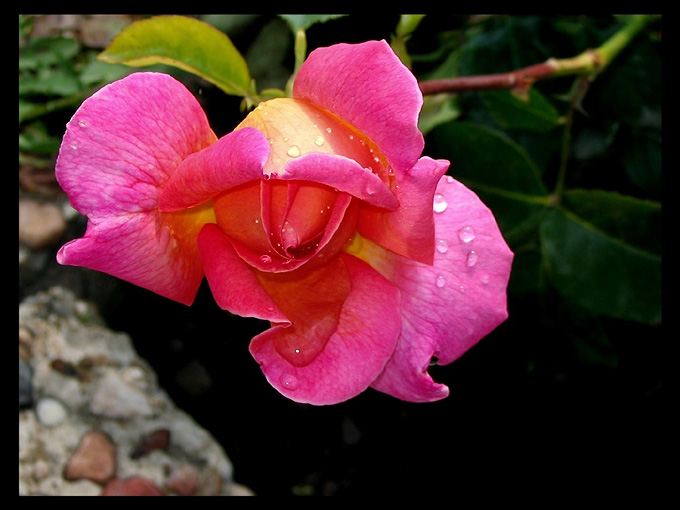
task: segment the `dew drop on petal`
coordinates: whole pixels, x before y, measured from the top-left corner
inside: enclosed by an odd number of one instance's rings
[[[281,384],[287,389],[293,391],[297,389],[299,384],[297,379],[294,375],[288,374],[284,374],[281,378]]]
[[[473,250],[468,253],[466,261],[466,266],[468,267],[472,267],[477,263],[478,259],[478,254]]]
[[[329,127],[327,127],[326,130],[327,133],[328,131],[329,135],[332,131],[333,130]]]
[[[436,248],[438,252],[443,254],[447,252],[449,247],[448,242],[444,239],[438,239],[436,242]]]
[[[446,281],[444,277],[440,275],[438,275],[435,281],[436,285],[438,288],[442,288],[446,285]]]
[[[81,120],[78,123],[80,127],[85,127],[86,125],[85,121]]]
[[[288,156],[292,157],[296,157],[300,156],[301,152],[300,148],[296,145],[292,145],[287,151]]]
[[[319,147],[323,145],[325,141],[323,136],[319,136],[321,135],[317,136],[314,142]]]
[[[76,145],[75,143],[71,145],[71,147],[73,150],[77,150],[77,143]]]
[[[270,256],[268,255],[262,255],[260,258],[260,262],[264,264],[268,264],[271,263],[272,260]]]
[[[448,175],[446,177],[446,182],[448,183],[452,183],[454,182],[454,178],[452,176]]]
[[[471,241],[475,239],[476,235],[474,230],[471,226],[468,226],[461,228],[458,233],[460,240],[466,243]]]
[[[438,193],[434,196],[433,208],[434,212],[438,213],[442,213],[446,210],[448,205],[443,195]]]

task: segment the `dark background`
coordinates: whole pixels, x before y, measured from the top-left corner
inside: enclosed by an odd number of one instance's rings
[[[458,490],[478,489],[480,497],[506,486],[536,496],[538,487],[556,486],[551,503],[585,486],[612,492],[637,487],[656,493],[669,475],[675,432],[671,427],[670,342],[660,324],[590,314],[549,285],[526,285],[526,274],[514,271],[509,290],[509,319],[454,364],[430,369],[434,379],[451,387],[448,399],[430,404],[410,404],[371,390],[347,402],[325,408],[298,404],[279,395],[267,382],[247,350],[250,338],[268,327],[264,322],[236,317],[217,308],[205,283],[192,307],[182,306],[104,275],[83,269],[58,266],[54,261],[57,245],[48,250],[44,269],[20,272],[19,299],[55,284],[65,285],[98,305],[110,328],[130,333],[140,354],[154,366],[162,385],[178,405],[216,436],[235,466],[235,479],[263,496],[310,495],[383,496],[413,495],[424,498],[455,495]],[[478,45],[484,51],[513,32],[517,46],[508,60],[494,52],[480,63],[480,72],[500,72],[539,62],[551,56],[568,57],[600,43],[613,27],[612,16],[553,18],[526,16],[480,25],[488,40]],[[224,23],[236,46],[249,58],[259,82],[279,85],[292,66],[292,38],[281,20],[273,16],[256,16],[233,26],[221,18],[210,21]],[[307,34],[309,47],[391,37],[398,16],[350,16],[311,27]],[[230,97],[186,74],[178,73],[200,99],[218,136],[231,130],[242,118],[239,98]],[[408,44],[413,54],[430,54],[442,46],[442,33],[462,38],[470,16],[428,16]],[[660,184],[642,189],[613,169],[594,174],[588,170],[597,163],[592,158],[574,162],[572,180],[581,177],[590,187],[606,186],[641,198],[661,201]],[[590,114],[575,120],[575,130],[593,128],[593,118],[603,124],[617,114],[602,98],[610,84],[604,76],[595,81],[584,106]],[[247,53],[266,30],[279,57],[278,66],[265,65]],[[660,44],[646,43],[622,56],[622,66],[641,51],[649,68],[660,71]],[[46,122],[59,138],[73,109],[48,115]],[[462,98],[466,118],[477,119],[478,101],[472,93]],[[73,221],[62,241],[83,235],[85,222],[82,218]],[[414,73],[425,76],[440,61],[414,60]],[[553,182],[555,151],[545,157],[545,182]],[[651,87],[650,109],[660,108],[660,88]],[[562,80],[544,85],[548,93],[569,90]],[[582,27],[580,31],[555,30],[558,21]],[[610,155],[627,140],[619,138],[604,150]],[[559,138],[551,137],[545,145],[559,148]],[[426,141],[426,154],[438,150]],[[57,195],[42,195],[45,200],[64,198]]]

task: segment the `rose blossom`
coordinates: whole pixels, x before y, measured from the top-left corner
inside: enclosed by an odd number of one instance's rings
[[[233,313],[270,321],[272,327],[252,339],[249,349],[273,387],[299,403],[330,404],[346,400],[371,387],[408,401],[432,401],[448,396],[448,387],[434,382],[426,370],[434,357],[440,365],[453,361],[507,318],[505,291],[513,258],[488,208],[468,189],[445,174],[450,162],[421,156],[425,142],[416,124],[423,99],[416,80],[383,40],[354,45],[340,44],[313,51],[296,76],[292,98],[274,99],[257,105],[234,131],[217,139],[196,99],[177,80],[160,73],[135,73],[102,89],[83,103],[67,126],[56,168],[56,176],[75,208],[89,218],[84,237],[67,243],[58,253],[58,262],[100,270],[182,303],[191,305],[204,275],[219,306]]]

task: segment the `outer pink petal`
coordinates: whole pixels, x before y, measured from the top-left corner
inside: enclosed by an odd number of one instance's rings
[[[176,216],[170,217],[157,212],[158,196],[168,177],[187,156],[213,143],[216,139],[198,102],[182,84],[167,75],[155,73],[135,73],[100,90],[84,102],[68,124],[55,169],[56,178],[77,210],[88,216],[89,222],[84,238],[70,242],[58,252],[58,263],[82,266],[105,272],[183,303],[191,303],[203,277],[194,243],[196,234],[184,232],[176,236],[172,228],[179,225]]]
[[[447,364],[454,361],[507,318],[506,292],[513,256],[502,236],[491,212],[474,193],[448,176],[442,178],[437,188],[436,207],[440,212],[435,212],[435,235],[437,246],[433,265],[429,266],[392,254],[374,245],[363,254],[374,266],[400,289],[402,298],[402,332],[394,354],[384,371],[371,387],[408,401],[434,401],[448,396],[448,387],[435,383],[427,372],[432,357],[436,357],[439,364]]]
[[[198,240],[200,255],[209,285],[218,306],[235,314],[247,317],[253,317],[274,322],[287,322],[287,318],[267,294],[255,275],[251,267],[243,261],[237,253],[228,237],[224,235],[216,224],[206,224],[200,232]]]
[[[428,264],[432,264],[434,253],[434,225],[432,205],[436,187],[441,177],[449,167],[449,162],[445,160],[434,160],[426,157],[419,160],[408,172],[404,172],[396,190],[400,205],[398,209],[391,211],[370,207],[361,209],[358,230],[361,235],[375,241],[383,247],[411,259]]]
[[[307,100],[332,112],[364,133],[375,142],[397,172],[409,170],[421,155],[424,145],[423,137],[417,126],[418,118],[423,100],[417,81],[411,72],[401,62],[385,41],[370,41],[359,44],[339,44],[314,50],[301,67],[295,79],[293,94],[295,98]]]
[[[169,211],[182,209],[202,203],[231,188],[263,177],[262,169],[269,155],[269,143],[260,132],[253,128],[244,128],[225,135],[209,147],[186,158],[171,177],[164,189],[160,201],[161,210]]]
[[[274,338],[284,326],[278,325],[254,338],[249,349],[259,363],[268,381],[281,393],[294,401],[319,405],[338,403],[353,397],[364,391],[382,370],[394,349],[401,325],[398,308],[399,291],[365,263],[344,253],[341,260],[346,266],[352,281],[352,288],[342,309],[337,329],[318,356],[307,366],[295,366],[279,354],[274,347]]]
[[[74,240],[64,245],[57,254],[57,259],[60,264],[64,264],[85,267],[109,274],[166,297],[187,305],[192,303],[203,278],[203,273],[195,245],[180,246],[172,236],[169,228],[162,225],[157,215],[149,212],[109,217],[100,223],[90,222],[83,238]]]

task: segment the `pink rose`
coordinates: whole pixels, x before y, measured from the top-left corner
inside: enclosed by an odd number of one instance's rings
[[[105,87],[84,102],[67,126],[55,173],[75,208],[90,219],[84,237],[67,243],[58,253],[58,262],[100,270],[182,303],[191,304],[205,275],[218,305],[233,313],[270,321],[272,327],[251,340],[250,349],[270,383],[284,395],[296,401],[330,405],[350,398],[371,387],[408,401],[432,401],[448,396],[448,387],[434,382],[426,371],[433,357],[442,365],[454,360],[507,318],[506,291],[512,256],[489,209],[469,190],[445,174],[450,162],[421,157],[424,145],[417,123],[423,99],[417,82],[384,41],[353,45],[341,44],[314,50],[297,74],[292,98],[273,99],[257,106],[234,131],[217,140],[198,102],[179,82],[164,74],[136,73]]]

